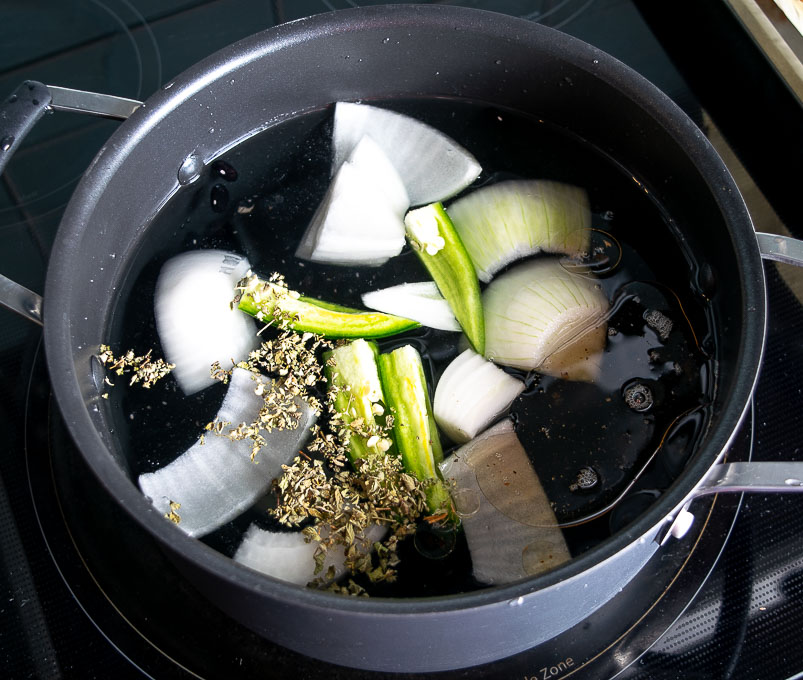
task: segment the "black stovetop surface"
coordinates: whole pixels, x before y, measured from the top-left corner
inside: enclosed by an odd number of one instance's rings
[[[55,465],[47,441],[62,434],[43,372],[39,328],[0,308],[0,420],[5,442],[0,459],[0,676],[9,678],[272,677],[374,677],[314,662],[263,642],[204,604],[144,538],[133,556],[111,541],[105,555],[95,553],[86,537],[69,533],[75,520],[108,510],[102,498],[89,498],[71,508],[63,509],[52,470],[70,459],[68,442]],[[601,677],[648,678],[790,678],[803,671],[803,554],[801,496],[755,494],[704,507],[688,545],[666,552],[665,565],[648,564],[652,574],[668,569],[678,572],[670,587],[655,595],[646,584],[634,583],[632,592],[652,594],[632,611],[609,614],[623,626],[592,660],[581,645],[565,641],[494,665],[448,674],[464,678]],[[803,152],[803,108],[724,1],[657,3],[622,0],[479,0],[446,3],[493,9],[539,21],[587,40],[634,67],[671,96],[702,127],[733,171],[759,229],[803,236],[803,223],[796,192]],[[268,26],[317,12],[370,3],[341,0],[268,1],[264,0],[45,0],[29,3],[3,2],[4,41],[0,45],[0,92],[11,92],[24,78],[143,99],[189,65],[217,49]],[[45,118],[26,142],[0,181],[0,272],[41,293],[46,263],[61,213],[82,171],[117,124],[60,113]],[[752,429],[741,435],[742,449],[758,460],[802,460],[803,284],[792,268],[767,264],[770,289],[768,347],[752,413]],[[164,581],[150,592],[137,581],[139,560],[156,566]]]

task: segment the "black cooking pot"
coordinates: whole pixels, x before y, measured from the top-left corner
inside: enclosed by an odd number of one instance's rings
[[[528,648],[573,626],[617,593],[668,537],[682,535],[691,499],[702,493],[737,487],[800,489],[800,475],[766,466],[757,470],[719,464],[749,405],[760,366],[765,334],[765,287],[761,252],[800,263],[800,243],[756,234],[733,179],[701,131],[661,92],[611,56],[555,30],[501,15],[451,6],[379,6],[317,16],[272,28],[214,54],[165,86],[143,104],[121,102],[134,112],[103,147],[83,177],[64,214],[48,270],[44,310],[45,343],[52,388],[69,431],[102,486],[155,538],[206,596],[231,615],[269,639],[309,655],[348,666],[397,671],[432,671],[489,662]],[[717,387],[710,424],[679,478],[644,514],[603,543],[549,573],[514,584],[459,595],[408,600],[352,599],[286,584],[251,571],[176,529],[138,491],[113,433],[112,417],[101,398],[91,359],[115,322],[117,296],[161,206],[216,158],[256,132],[340,100],[415,98],[464,98],[554,121],[615,159],[666,209],[678,244],[704,266],[716,334]],[[3,119],[16,129],[0,158],[3,165],[34,117],[66,93],[30,83],[4,104]],[[8,305],[36,318],[38,298],[6,281],[1,290]],[[88,104],[108,113],[117,100],[102,98]],[[66,108],[83,109],[87,99],[80,97]]]

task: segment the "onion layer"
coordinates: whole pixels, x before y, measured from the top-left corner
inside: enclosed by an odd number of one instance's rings
[[[547,497],[525,451],[518,440],[510,420],[504,420],[459,449],[440,465],[445,479],[454,483],[452,494],[457,512],[461,517],[472,561],[474,577],[480,582],[490,584],[506,584],[547,571],[568,560],[570,554]]]
[[[527,261],[518,265],[491,282],[482,296],[486,325],[486,357],[494,362],[527,370],[533,370],[570,379],[592,380],[598,371],[598,355],[605,346],[608,300],[591,278],[569,274],[554,257]]]
[[[193,394],[215,383],[210,374],[210,366],[217,361],[225,369],[231,368],[233,362],[242,361],[258,344],[254,321],[230,306],[235,293],[235,284],[248,272],[249,264],[245,258],[234,253],[217,250],[197,250],[183,253],[169,260],[162,268],[157,281],[154,301],[156,326],[166,361],[176,365],[173,374],[184,394]]]
[[[401,178],[379,145],[369,137],[364,135],[352,149],[347,159],[338,169],[328,190],[303,236],[295,254],[299,258],[339,265],[360,264],[376,266],[399,254],[405,242],[404,214],[409,206],[409,200]]]
[[[461,329],[448,302],[442,297],[434,280],[425,282],[405,283],[399,285],[362,294],[362,303],[368,308],[417,321],[425,326],[442,330],[459,332]]]
[[[434,416],[438,425],[456,443],[466,443],[483,430],[498,416],[505,411],[524,388],[524,383],[511,376],[472,350],[467,349],[448,365],[437,384],[433,404]]]
[[[262,529],[252,523],[232,559],[255,570],[278,579],[300,585],[306,585],[316,578],[314,556],[317,546],[316,542],[307,540],[302,532],[274,532]],[[346,573],[344,549],[342,545],[335,545],[328,549],[320,575],[326,575],[330,567],[334,567],[334,578],[330,581],[336,581]],[[374,524],[368,527],[355,543],[356,549],[364,553],[369,553],[374,543],[382,540],[387,531],[386,527]]]
[[[557,182],[542,180],[510,180],[482,187],[455,201],[447,210],[476,269],[479,280],[489,282],[494,274],[515,260],[540,252],[580,255],[589,248],[591,218],[587,195],[583,189]]]
[[[334,154],[333,171],[337,170],[363,136],[368,135],[376,141],[396,168],[406,188],[411,205],[420,205],[449,198],[470,184],[481,173],[481,168],[474,157],[443,133],[416,119],[388,110],[364,104],[339,102],[336,104],[333,136]]]
[[[274,430],[262,433],[267,443],[251,461],[251,440],[232,441],[227,437],[209,433],[168,465],[152,473],[139,476],[139,486],[160,513],[167,514],[171,511],[171,502],[180,504],[175,513],[181,518],[177,525],[190,536],[201,536],[207,534],[240,514],[266,492],[272,480],[281,474],[281,466],[290,462],[309,435],[309,431],[316,418],[315,412],[302,399],[296,398],[301,417],[296,430]],[[254,392],[260,383],[269,389],[270,380],[239,368],[235,368],[216,420],[235,428],[239,423],[255,421],[264,400]]]

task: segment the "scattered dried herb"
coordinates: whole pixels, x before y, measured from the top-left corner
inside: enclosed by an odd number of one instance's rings
[[[236,366],[254,373],[255,391],[263,400],[259,413],[253,422],[240,424],[227,430],[228,423],[213,421],[206,425],[206,431],[237,441],[248,439],[252,442],[251,459],[256,462],[258,452],[267,443],[262,432],[293,429],[297,427],[301,417],[298,403],[301,399],[320,414],[323,406],[312,391],[323,379],[321,362],[317,359],[319,350],[330,347],[328,342],[311,333],[299,334],[286,329],[280,331],[276,337],[263,342],[259,348],[251,352],[246,360],[239,362]],[[216,362],[211,368],[212,377],[226,383],[232,371],[226,371]],[[263,374],[271,375],[272,381],[267,383],[257,377]]]
[[[429,482],[423,482],[406,472],[399,455],[379,453],[350,461],[349,440],[356,435],[389,442],[393,419],[391,414],[368,427],[362,419],[345,414],[336,407],[341,392],[330,383],[327,395],[327,406],[330,416],[327,431],[317,426],[307,450],[312,456],[298,456],[292,465],[283,466],[284,474],[276,483],[277,506],[271,513],[283,525],[297,527],[312,520],[303,530],[308,540],[316,542],[316,577],[310,585],[349,595],[366,595],[365,591],[352,581],[343,586],[333,582],[333,569],[323,572],[327,552],[334,546],[343,546],[346,566],[353,574],[363,574],[372,582],[393,582],[397,577],[399,540],[415,533],[417,520],[426,513]],[[374,525],[386,527],[389,533],[384,540],[368,544],[364,537],[366,530]],[[378,414],[383,416],[384,408],[376,403]]]
[[[180,503],[170,500],[169,503],[169,512],[165,514],[165,517],[176,524],[178,524],[181,522],[181,518],[177,511],[181,507]]]
[[[426,510],[426,485],[404,471],[398,456],[379,455],[356,461],[355,469],[345,468],[346,455],[342,444],[334,444],[319,428],[310,448],[324,451],[328,460],[334,461],[335,471],[326,468],[324,460],[297,457],[292,465],[283,466],[284,474],[276,483],[278,505],[272,512],[281,524],[297,527],[311,518],[314,522],[302,529],[307,539],[317,543],[315,554],[317,578],[310,585],[348,594],[364,594],[361,588],[355,592],[353,584],[342,586],[331,583],[333,573],[322,573],[327,551],[334,546],[343,546],[345,554],[345,565],[353,574],[364,574],[372,582],[392,582],[396,580],[399,560],[397,550],[400,539],[415,533],[417,520]],[[390,532],[385,539],[368,545],[363,537],[367,529],[373,525],[382,525]]]
[[[162,359],[151,359],[152,350],[141,356],[137,356],[133,350],[129,350],[120,357],[116,357],[108,345],[101,344],[98,357],[102,364],[117,375],[121,376],[131,373],[130,386],[140,382],[144,388],[151,388],[155,382],[168,374],[176,365],[169,364]],[[111,387],[113,383],[106,377],[103,382]]]

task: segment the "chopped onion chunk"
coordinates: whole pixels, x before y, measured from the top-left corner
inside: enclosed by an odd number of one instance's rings
[[[557,258],[537,258],[517,265],[491,282],[483,294],[486,325],[486,357],[496,363],[571,379],[593,380],[599,369],[597,361],[606,341],[606,321],[609,305],[606,297],[591,278],[572,274],[566,271]]]
[[[524,383],[511,376],[472,350],[468,348],[448,365],[437,384],[433,404],[434,416],[441,429],[455,442],[464,443],[473,438],[508,408],[513,401],[524,389]]]
[[[296,251],[296,256],[303,259],[340,265],[361,264],[376,266],[399,254],[405,242],[404,214],[409,206],[409,200],[401,179],[382,149],[369,136],[363,136],[353,148],[347,159],[338,169],[327,192],[304,234]]]
[[[338,544],[328,548],[322,570],[316,575],[314,555],[318,545],[314,540],[308,540],[302,532],[275,532],[262,529],[252,523],[232,559],[257,571],[284,581],[306,586],[316,578],[321,578],[326,582],[334,582],[346,573],[344,546]],[[374,543],[381,540],[387,532],[387,528],[377,524],[369,526],[355,542],[357,549],[365,553],[370,552]]]
[[[434,280],[425,282],[405,283],[399,285],[362,294],[362,303],[368,308],[417,321],[425,326],[442,330],[459,332],[461,329],[448,302],[442,297]]]
[[[459,449],[440,465],[445,479],[452,482],[456,510],[461,516],[472,561],[474,577],[480,582],[490,584],[506,584],[548,571],[570,559],[570,554],[549,502],[527,455],[516,436],[511,420],[504,420]]]
[[[154,301],[156,326],[164,354],[168,362],[175,365],[173,373],[183,392],[189,396],[217,382],[210,375],[211,364],[218,362],[226,370],[235,362],[243,360],[259,344],[254,321],[231,307],[236,284],[249,270],[250,265],[244,257],[231,252],[216,250],[197,250],[180,254],[167,261],[161,270],[157,281]]]
[[[496,273],[515,260],[541,252],[580,255],[586,252],[589,246],[591,218],[587,195],[584,190],[567,184],[543,180],[510,180],[485,186],[456,200],[447,210],[474,264],[480,281],[488,282]]]
[[[334,153],[333,171],[337,171],[359,141],[366,135],[371,136],[379,145],[396,168],[406,188],[411,205],[420,205],[446,199],[457,194],[479,176],[481,167],[474,157],[449,137],[432,127],[416,119],[396,112],[365,104],[338,102],[335,107],[335,116],[333,137]]]
[[[178,526],[190,536],[203,536],[242,513],[267,491],[271,481],[281,473],[281,466],[292,461],[316,419],[316,413],[299,397],[295,402],[302,416],[296,429],[277,429],[262,433],[267,443],[259,452],[255,460],[251,460],[252,444],[249,439],[234,441],[225,436],[209,433],[169,464],[152,473],[141,474],[138,485],[158,511],[167,515],[172,511],[171,504],[178,504],[174,512],[180,519]],[[216,418],[217,422],[230,424],[231,430],[241,423],[249,423],[256,420],[264,399],[256,393],[257,389],[269,390],[270,380],[240,368],[234,368],[228,389]]]

